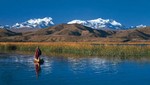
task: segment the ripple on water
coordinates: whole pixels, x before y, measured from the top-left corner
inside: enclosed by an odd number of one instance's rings
[[[115,66],[117,66],[115,62],[112,62],[108,60],[100,58],[90,58],[89,61],[89,66],[93,71],[93,72],[98,74],[102,73],[109,74],[113,74],[117,73],[117,67]]]
[[[87,64],[87,63],[85,59],[83,58],[77,58],[79,59],[75,58],[68,58],[69,67],[71,68],[71,72],[72,71],[75,73],[80,73],[84,72],[85,68],[86,70]]]
[[[41,56],[44,60],[45,61],[43,65],[39,65],[41,66],[41,72],[40,70],[39,75],[37,78],[37,73],[35,69],[35,65],[33,61],[33,56],[31,55],[19,55],[15,54],[13,55],[6,55],[4,56],[0,55],[0,84],[3,85],[11,85],[9,84],[16,85],[37,84],[39,85],[42,81],[42,84],[49,85],[61,85],[59,84],[68,85],[81,85],[85,84],[94,85],[104,85],[109,84],[109,85],[113,84],[117,85],[124,84],[123,82],[131,81],[130,82],[135,79],[144,81],[149,82],[149,78],[150,72],[149,73],[150,66],[149,68],[150,63],[147,63],[142,66],[139,67],[139,64],[112,60],[107,60],[109,59],[95,57],[91,58],[85,58],[61,57],[53,57]],[[122,78],[126,79],[126,81],[123,80]],[[140,85],[144,82],[140,83],[138,84]],[[146,84],[144,85],[150,85],[148,84],[150,83]],[[130,84],[133,85],[134,83]],[[120,79],[119,81],[117,80]]]
[[[115,62],[112,62],[108,60],[99,58],[68,58],[69,66],[71,70],[75,73],[86,73],[88,71],[93,74],[93,73],[97,74],[104,73],[109,74],[113,74],[117,73],[117,69],[116,65],[117,66]]]

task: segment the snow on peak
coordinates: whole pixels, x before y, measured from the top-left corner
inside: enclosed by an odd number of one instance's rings
[[[5,28],[7,29],[12,28],[8,25],[3,25],[5,26],[1,25],[0,24],[0,28]]]
[[[74,20],[67,23],[68,24],[76,24],[74,23],[79,24],[81,24],[85,26],[90,27],[94,29],[100,29],[104,28],[117,29],[123,29],[126,27],[122,26],[122,24],[114,20],[110,19],[106,19],[98,18],[99,19],[89,20],[85,20],[87,21],[81,20]]]
[[[130,26],[129,29],[141,28],[144,28],[148,26],[142,24],[140,25],[134,26]]]
[[[142,24],[137,26],[135,27],[137,28],[143,28],[147,26]]]
[[[112,21],[111,24],[115,26],[115,25],[118,26],[116,25],[121,26],[122,26],[122,24],[115,21]]]
[[[21,28],[25,27],[30,28],[46,28],[46,27],[54,25],[53,21],[52,23],[52,18],[50,17],[46,17],[41,19],[40,18],[36,19],[31,19],[21,23],[16,23],[16,24],[11,27],[13,28]]]
[[[85,24],[86,22],[87,21],[79,20],[73,20],[67,23],[70,24],[75,24],[73,23],[81,24]]]
[[[50,24],[48,23],[55,24],[52,22],[52,18],[50,17],[46,17],[42,19],[31,19],[27,21],[28,23],[35,24],[41,24],[39,23],[45,22],[46,25]]]
[[[0,28],[4,28],[4,26],[0,25]]]
[[[110,22],[109,21],[109,19],[103,20],[105,19],[99,18],[98,19],[90,20],[88,20],[88,22],[97,23],[102,23],[102,24]]]

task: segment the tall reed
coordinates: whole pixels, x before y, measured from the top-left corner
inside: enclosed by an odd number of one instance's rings
[[[113,43],[107,43],[107,44],[96,42],[54,42],[56,43],[52,42],[1,42],[0,45],[0,51],[9,51],[7,50],[15,51],[19,51],[34,52],[36,47],[39,46],[43,53],[44,54],[49,54],[53,53],[58,54],[74,54],[78,55],[93,56],[108,56],[117,57],[121,56],[125,57],[136,56],[150,56],[150,45],[137,44],[133,44]]]

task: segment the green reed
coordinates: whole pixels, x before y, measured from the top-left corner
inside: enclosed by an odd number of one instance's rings
[[[137,57],[144,56],[150,56],[150,46],[143,46],[127,45],[111,45],[107,44],[101,45],[102,44],[96,45],[97,46],[90,44],[92,43],[83,43],[85,42],[81,43],[82,42],[78,43],[33,43],[29,42],[31,43],[0,43],[0,51],[19,51],[30,52],[34,53],[35,50],[37,46],[39,46],[43,53],[44,54],[53,54],[51,53],[60,54],[71,54],[87,56],[106,56],[117,57],[122,56],[122,57],[139,56]]]

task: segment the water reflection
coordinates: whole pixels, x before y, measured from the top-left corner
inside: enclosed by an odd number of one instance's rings
[[[49,75],[52,71],[52,67],[53,59],[50,57],[43,56],[45,57],[43,57],[44,61],[44,63],[45,64],[41,65],[42,71],[43,74],[44,72],[44,75]]]
[[[113,74],[117,73],[117,67],[118,61],[112,61],[105,59],[99,58],[95,57],[97,58],[68,58],[69,66],[74,73],[83,73],[89,71],[92,73],[98,74],[102,73]]]
[[[40,63],[34,63],[36,75],[37,79],[39,76],[40,71],[41,73],[41,68]]]
[[[95,72],[93,73],[102,73],[113,74],[117,73],[117,66],[116,68],[117,64],[117,60],[116,62],[113,61],[112,63],[112,61],[100,58],[90,58],[89,61],[90,68]]]
[[[82,70],[85,70],[87,66],[87,61],[83,58],[69,58],[68,56],[68,58],[69,65],[71,69],[74,73],[78,73],[85,72]]]
[[[45,75],[45,76],[50,74],[51,72],[52,66],[52,62],[53,60],[51,58],[47,57],[43,57],[41,58],[45,61],[42,63],[35,63],[34,61],[34,66],[37,80],[40,76],[40,75],[44,73]]]
[[[62,57],[64,56],[59,57],[53,56],[55,57],[46,56],[42,56],[40,57],[44,59],[44,64],[42,65],[33,62],[33,56],[31,55],[18,55],[13,54],[9,55],[0,55],[0,85],[10,85],[8,84],[15,85],[26,85],[26,81],[29,84],[33,84],[40,85],[41,83],[44,85],[62,85],[60,84],[67,85],[84,85],[82,84],[91,85],[110,85],[114,84],[117,85],[126,84],[129,82],[133,83],[130,85],[134,85],[136,81],[137,82],[140,83],[135,85],[142,85],[144,81],[148,82],[148,84],[143,84],[145,85],[149,85],[149,80],[150,78],[148,75],[150,75],[150,71],[149,73],[150,67],[150,62],[145,62],[146,58],[142,59],[144,60],[138,60],[144,62],[142,64],[134,60],[135,61],[127,60],[127,61],[119,59],[112,58],[100,57],[102,58],[96,57],[84,57],[80,58],[74,57]],[[136,80],[141,80],[139,81]]]

